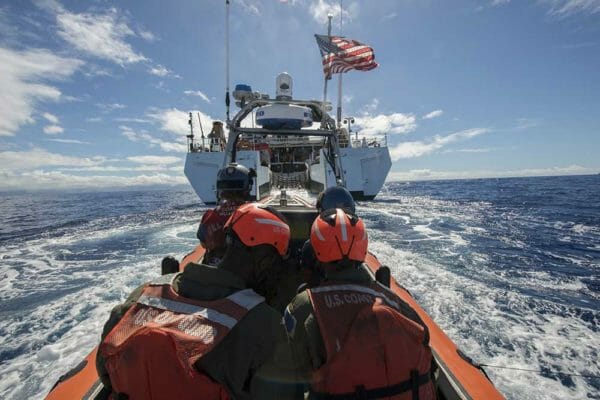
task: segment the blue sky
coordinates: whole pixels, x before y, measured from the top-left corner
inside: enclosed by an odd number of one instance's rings
[[[561,0],[343,1],[343,34],[373,46],[380,68],[367,72],[352,71],[344,75],[344,114],[356,117],[354,129],[369,136],[386,133],[394,162],[389,179],[424,179],[600,173],[600,0]],[[224,119],[224,1],[70,1],[3,1],[0,8],[0,190],[51,188],[94,188],[186,184],[183,172],[188,111],[200,112],[206,129],[214,119]],[[325,32],[327,12],[335,14],[334,34],[339,33],[339,2],[318,0],[231,0],[231,83],[249,83],[254,89],[273,94],[275,75],[285,70],[294,76],[294,96],[319,99],[323,95],[320,56],[312,34]]]

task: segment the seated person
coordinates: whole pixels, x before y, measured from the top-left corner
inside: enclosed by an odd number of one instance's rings
[[[319,214],[326,210],[340,208],[351,214],[355,214],[355,202],[350,192],[346,188],[339,186],[331,187],[320,193],[317,199],[316,207]],[[304,244],[301,251],[300,263],[303,269],[307,272],[316,272],[315,268],[316,258],[309,239]],[[314,279],[318,279],[318,277],[311,276],[307,280],[309,287]]]
[[[213,265],[217,265],[223,255],[225,247],[225,236],[223,228],[225,223],[231,215],[238,207],[246,202],[249,198],[252,187],[252,178],[256,176],[254,171],[235,163],[231,163],[217,172],[217,190],[218,204],[216,208],[206,211],[202,218],[197,232],[197,236],[203,246],[206,250],[203,260],[203,264]]]
[[[278,361],[288,347],[281,325],[281,315],[267,304],[264,297],[271,291],[271,266],[280,264],[288,249],[290,234],[289,227],[278,215],[255,204],[245,204],[234,212],[226,224],[227,243],[223,259],[218,266],[188,264],[183,272],[160,277],[137,288],[124,303],[114,308],[104,328],[97,356],[97,368],[100,379],[111,392],[114,399],[211,399],[287,398],[285,380],[277,375],[283,370],[273,365],[290,365],[285,361]]]
[[[296,296],[285,310],[284,321],[300,383],[309,385],[309,399],[372,399],[381,398],[434,400],[436,396],[430,370],[432,358],[427,327],[412,308],[391,291],[373,280],[362,264],[367,254],[368,238],[363,222],[357,217],[338,208],[323,211],[313,224],[310,237],[317,261],[316,266],[324,279],[318,286],[307,289]]]

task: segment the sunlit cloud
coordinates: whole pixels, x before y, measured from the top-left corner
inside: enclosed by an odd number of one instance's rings
[[[155,75],[161,77],[167,77],[180,78],[180,76],[176,74],[175,73],[164,66],[159,64],[153,67],[150,67],[148,71],[150,74]]]
[[[0,152],[0,170],[9,171],[32,170],[40,167],[57,166],[92,166],[102,164],[106,159],[103,157],[77,157],[53,153],[41,148],[34,148],[34,149],[23,151],[8,151]]]
[[[112,8],[103,14],[84,13],[78,14],[69,12],[61,6],[55,7],[58,30],[58,35],[76,49],[82,52],[98,58],[108,60],[122,66],[148,60],[145,56],[135,51],[126,40],[128,36],[135,36],[135,32],[129,27],[126,19],[120,14],[116,8]]]
[[[181,162],[183,160],[179,157],[171,156],[159,156],[148,155],[144,156],[133,156],[127,157],[127,160],[140,164],[159,165],[166,165]]]
[[[460,171],[443,171],[427,169],[414,169],[406,171],[392,171],[388,176],[387,181],[408,181],[431,180],[458,179],[497,178],[519,177],[542,176],[579,175],[592,174],[596,174],[600,172],[600,168],[591,168],[578,165],[570,165],[563,167],[535,168],[512,170],[482,170]]]
[[[211,103],[211,101],[208,96],[201,91],[199,90],[195,91],[191,90],[187,90],[183,93],[189,96],[197,96],[199,97],[208,103]]]
[[[355,125],[360,134],[368,136],[388,134],[405,134],[413,131],[417,128],[416,117],[412,114],[393,113],[388,115],[384,114],[374,115],[364,115],[360,117],[355,117]]]
[[[131,141],[143,143],[152,148],[159,147],[162,151],[169,152],[186,152],[187,150],[184,136],[166,141],[167,140],[162,140],[151,135],[146,131],[141,131],[139,132],[127,126],[120,126],[121,134]]]
[[[396,161],[400,159],[415,158],[430,154],[450,144],[458,141],[472,138],[480,135],[489,132],[489,129],[483,128],[476,128],[457,132],[445,136],[437,135],[428,141],[413,141],[403,142],[397,145],[390,147],[391,160]]]
[[[46,139],[49,141],[67,144],[75,144],[88,145],[92,143],[88,142],[72,139],[60,139],[56,138],[58,139]]]
[[[43,132],[46,134],[59,134],[64,132],[64,130],[61,126],[55,125],[48,125],[50,126],[46,126],[43,128]]]
[[[49,122],[53,124],[58,124],[59,122],[59,121],[58,117],[50,113],[46,112],[42,114],[43,118],[44,118]]]
[[[133,187],[166,186],[184,185],[188,182],[181,173],[173,175],[165,173],[149,173],[131,176],[113,175],[79,175],[56,171],[35,170],[35,171],[19,173],[4,173],[0,172],[0,190],[29,189],[29,190],[36,189],[78,189],[101,190],[108,188],[119,188],[128,189]]]
[[[423,116],[422,119],[431,119],[439,117],[443,115],[443,110],[438,109],[438,110],[431,111],[431,112]]]
[[[0,47],[0,79],[3,87],[0,93],[0,136],[13,136],[23,125],[35,122],[31,116],[37,104],[46,101],[58,101],[63,97],[61,92],[58,88],[49,85],[45,82],[62,80],[71,76],[84,64],[81,60],[57,56],[44,49],[35,49],[20,51]]]
[[[161,130],[169,132],[174,134],[183,136],[189,134],[190,128],[188,121],[189,121],[189,112],[182,111],[176,108],[172,108],[170,109],[163,109],[155,110],[148,114],[148,116],[158,122]],[[198,115],[200,115],[200,119],[202,124],[202,128],[207,135],[212,126],[213,119],[200,111],[192,111],[192,122],[196,128],[196,133],[200,133],[200,128],[197,126],[198,122]]]
[[[578,14],[595,14],[600,13],[600,0],[537,0],[537,3],[545,4],[548,8],[548,13],[553,16],[560,17],[566,17]],[[492,6],[500,6],[508,4],[512,1],[510,0],[492,0],[490,4]]]

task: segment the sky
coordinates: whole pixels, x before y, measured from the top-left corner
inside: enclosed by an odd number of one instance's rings
[[[295,98],[322,99],[323,75],[314,33],[326,33],[327,13],[334,16],[333,32],[373,46],[379,67],[369,72],[351,71],[343,75],[343,115],[355,117],[352,129],[360,135],[386,136],[393,164],[388,180],[403,180],[584,174],[600,173],[600,0],[344,0],[341,9],[339,1],[313,0],[230,0],[231,87],[241,82],[274,96],[276,74],[286,71],[293,76]],[[224,120],[225,66],[225,0],[127,1],[6,0],[0,3],[0,190],[127,188],[187,183],[182,171],[186,152],[187,112],[199,113],[205,130],[216,120]],[[330,85],[329,100],[337,102],[337,76]]]

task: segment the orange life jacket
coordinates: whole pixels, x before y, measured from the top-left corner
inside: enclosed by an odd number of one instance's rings
[[[430,378],[432,354],[428,344],[428,330],[415,312],[395,294],[377,283],[367,285],[345,284],[333,284],[309,289],[308,293],[326,349],[326,362],[313,373],[310,399],[346,400],[351,399],[377,399],[381,398],[402,400],[435,399],[435,390]]]
[[[199,240],[202,242],[204,247],[209,251],[225,247],[225,239],[224,226],[226,222],[233,213],[242,203],[227,200],[223,201],[214,209],[206,211],[201,220],[197,235]]]
[[[263,302],[264,298],[250,289],[241,290],[225,298],[212,301],[198,301],[179,296],[173,289],[171,283],[174,275],[166,275],[147,285],[135,305],[131,307],[101,343],[99,352],[104,358],[114,393],[127,395],[130,400],[141,399],[229,399],[228,394],[223,386],[195,368],[194,364],[204,355],[211,351],[246,314],[251,309]]]

